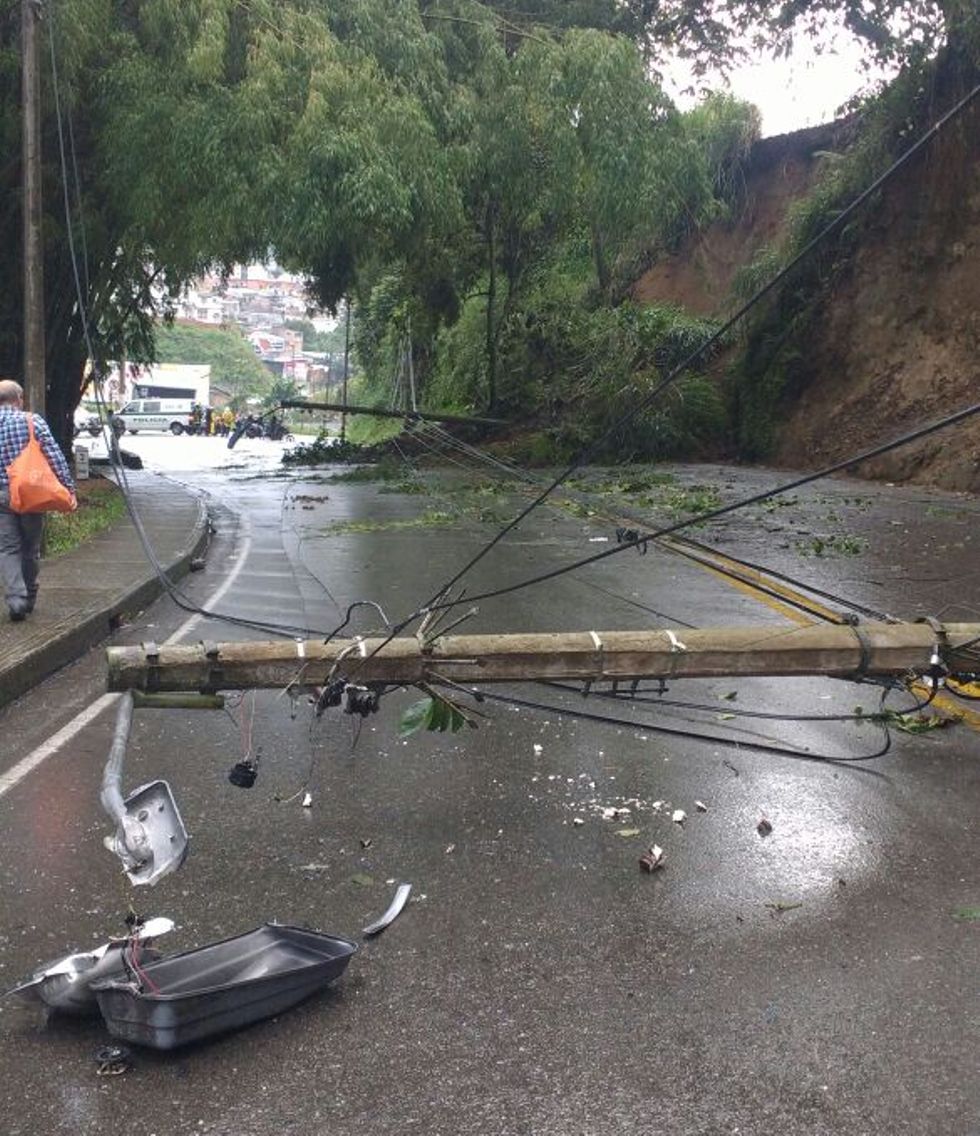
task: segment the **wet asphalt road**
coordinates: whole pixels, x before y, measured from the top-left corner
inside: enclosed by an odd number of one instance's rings
[[[980,1133],[976,925],[953,914],[978,902],[979,734],[966,725],[895,740],[877,762],[828,765],[654,733],[645,722],[853,757],[878,750],[882,735],[870,724],[729,718],[734,709],[826,715],[878,704],[874,688],[835,681],[750,681],[677,684],[667,696],[709,708],[625,707],[590,698],[585,709],[633,719],[620,727],[494,705],[477,731],[399,739],[398,718],[414,696],[394,693],[360,731],[334,710],[312,731],[307,706],[264,691],[226,713],[138,712],[125,770],[127,788],[159,776],[171,781],[193,841],[187,865],[153,890],[133,892],[100,844],[109,827],[96,798],[113,719],[106,713],[1,800],[0,986],[8,987],[42,961],[117,933],[128,904],[178,921],[163,949],[188,949],[276,919],[352,936],[385,907],[397,881],[413,883],[413,902],[384,936],[365,944],[332,990],[269,1022],[171,1055],[138,1050],[125,1076],[98,1078],[92,1053],[108,1039],[100,1022],[66,1021],[0,1001],[0,1103],[8,1136],[122,1131],[263,1136],[282,1133],[570,1134],[613,1133]],[[219,611],[328,630],[356,598],[379,600],[393,617],[409,612],[486,539],[514,504],[498,494],[386,493],[383,485],[330,482],[325,471],[282,476],[259,446],[229,455],[207,439],[140,439],[149,458],[211,495],[218,529],[205,573],[189,578],[188,591],[202,603],[236,570]],[[838,480],[697,532],[696,537],[894,615],[978,619],[977,500]],[[785,617],[690,562],[632,551],[560,580],[483,605],[470,630],[573,629],[778,622]],[[497,586],[603,548],[611,523],[576,512],[541,510],[473,571],[471,590]],[[6,768],[102,694],[102,655],[96,651],[0,714]],[[677,470],[679,486],[716,485],[726,500],[773,481],[770,471]],[[187,617],[165,600],[117,640],[166,639]],[[262,758],[257,787],[238,791],[225,778],[249,739]],[[664,870],[643,875],[637,857],[653,842],[665,848]],[[245,631],[208,622],[189,638],[243,639]],[[860,552],[815,556],[816,543],[842,538]],[[513,693],[555,704],[555,692],[516,687]],[[766,839],[755,828],[763,815],[774,827]],[[631,810],[604,821],[602,808]]]

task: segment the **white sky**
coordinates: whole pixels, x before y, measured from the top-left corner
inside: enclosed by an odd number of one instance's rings
[[[862,54],[858,41],[845,32],[838,32],[819,55],[812,41],[800,37],[791,57],[777,60],[766,59],[741,67],[731,75],[729,90],[738,97],[755,104],[762,114],[762,134],[767,137],[830,121],[836,117],[838,109],[854,94],[866,88],[874,77],[881,77],[882,72],[866,73],[860,69]],[[699,100],[695,97],[678,93],[691,82],[689,74],[682,65],[672,67],[665,80],[665,88],[681,109],[689,109]],[[709,85],[723,87],[722,82]]]

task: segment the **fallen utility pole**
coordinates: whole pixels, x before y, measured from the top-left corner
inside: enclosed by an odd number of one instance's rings
[[[506,420],[493,418],[458,416],[418,410],[377,408],[352,405],[346,403],[313,402],[304,400],[282,400],[279,405],[283,409],[315,410],[336,412],[343,414],[354,414],[403,419],[414,421],[429,421],[460,425],[496,426],[509,425]]]
[[[972,674],[979,668],[976,649],[964,650],[980,636],[980,624],[866,622],[858,625],[766,626],[732,628],[438,636],[429,641],[415,637],[305,641],[240,642],[112,647],[107,650],[109,690],[210,691],[320,687],[338,677],[363,684],[437,684],[442,680],[465,685],[503,682],[573,680],[595,683],[637,679],[823,675],[841,678],[939,674]]]

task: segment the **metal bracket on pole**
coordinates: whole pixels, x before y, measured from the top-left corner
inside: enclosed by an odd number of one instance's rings
[[[201,646],[204,654],[210,665],[207,679],[202,688],[202,693],[214,693],[222,688],[224,676],[223,668],[219,665],[220,657],[220,647],[213,642],[201,640]]]
[[[119,858],[133,885],[151,885],[181,866],[188,852],[188,836],[169,785],[164,781],[149,782],[123,800],[121,788],[123,764],[131,728],[134,705],[132,695],[128,693],[121,698],[110,753],[104,771],[100,798],[104,809],[116,823],[116,834],[104,839],[105,847]]]
[[[144,689],[148,692],[155,692],[159,687],[159,672],[157,668],[159,661],[159,648],[154,641],[148,640],[141,644],[147,666],[146,682]]]
[[[926,676],[932,685],[934,692],[945,684],[945,680],[949,673],[949,669],[946,662],[946,652],[950,649],[946,627],[936,617],[926,616],[916,621],[927,624],[935,633],[936,641],[930,659],[929,671]]]

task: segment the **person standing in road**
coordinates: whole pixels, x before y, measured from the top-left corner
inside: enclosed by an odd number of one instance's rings
[[[23,620],[34,609],[38,590],[38,574],[44,514],[18,514],[9,509],[9,491],[7,468],[19,455],[27,444],[29,436],[27,414],[23,409],[23,390],[19,384],[11,380],[0,380],[0,582],[3,586],[10,619],[16,622]],[[69,466],[44,419],[33,414],[34,433],[56,477],[74,495],[75,486]]]

